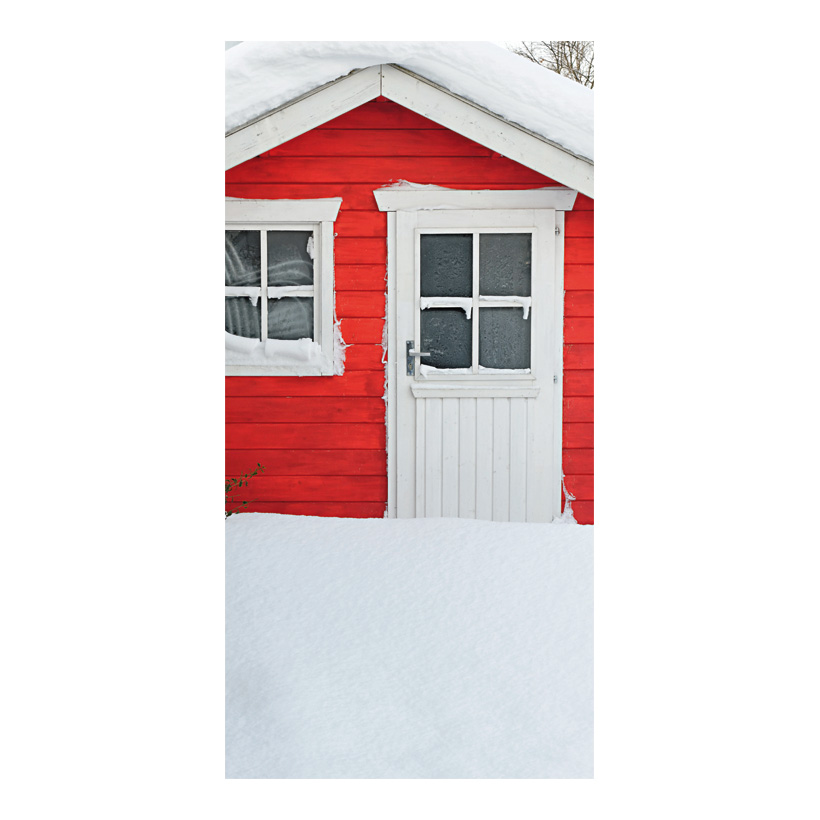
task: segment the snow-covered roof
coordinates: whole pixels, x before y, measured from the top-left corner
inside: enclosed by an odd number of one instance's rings
[[[360,69],[387,64],[398,65],[491,112],[501,118],[522,127],[574,155],[590,162],[593,158],[593,94],[592,90],[532,63],[493,43],[455,42],[243,42],[236,44],[232,42],[226,51],[226,133],[231,133],[302,95]]]

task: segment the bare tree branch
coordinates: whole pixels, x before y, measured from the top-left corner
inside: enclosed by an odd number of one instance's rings
[[[557,73],[574,80],[590,88],[594,88],[594,41],[521,41],[519,45],[511,48],[513,52]]]

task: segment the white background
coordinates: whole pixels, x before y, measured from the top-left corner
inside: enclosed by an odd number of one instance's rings
[[[813,93],[817,78],[808,43],[794,42],[806,21],[788,14],[755,22],[710,4],[690,4],[663,27],[645,6],[616,4],[563,21],[541,3],[483,13],[471,27],[456,13],[433,32],[425,15],[354,8],[345,25],[310,7],[283,22],[269,5],[250,4],[245,18],[208,20],[203,6],[141,6],[115,21],[89,7],[40,11],[4,48],[6,243],[4,484],[7,507],[2,596],[4,633],[4,778],[8,817],[297,818],[641,818],[817,817],[817,707],[817,349],[816,159]],[[596,428],[596,778],[592,781],[223,781],[222,348],[220,266],[223,39],[505,39],[572,36],[580,31],[597,39]]]

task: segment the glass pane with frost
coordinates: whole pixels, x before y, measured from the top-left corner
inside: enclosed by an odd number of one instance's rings
[[[312,257],[313,233],[309,231],[267,231],[268,286],[312,285],[314,281],[313,261]],[[309,239],[311,244],[310,253],[308,249]]]
[[[261,237],[259,231],[245,230],[225,230],[225,286],[254,286],[259,287],[261,283]]]
[[[530,368],[530,338],[531,320],[523,320],[523,310],[518,308],[487,308],[479,309],[479,366],[497,369],[523,369]]]
[[[225,330],[229,333],[240,337],[261,339],[261,307],[258,300],[254,306],[248,297],[225,297]]]
[[[440,368],[469,368],[472,364],[472,320],[467,320],[464,310],[447,308],[421,311],[421,346],[416,348],[431,354],[420,359],[422,364]]]
[[[268,338],[292,340],[304,338],[313,339],[314,311],[313,298],[287,297],[268,301]]]
[[[531,233],[513,233],[511,234],[481,234],[479,240],[479,290],[482,295],[510,296],[531,296]]]
[[[420,296],[425,297],[472,297],[472,234],[422,234],[420,238],[420,271],[421,287]]]

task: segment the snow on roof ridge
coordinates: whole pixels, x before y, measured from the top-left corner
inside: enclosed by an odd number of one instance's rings
[[[288,42],[240,42],[226,50],[226,133],[233,131],[296,98],[354,71],[382,64],[399,65],[583,158],[593,159],[593,94],[592,90],[526,60],[492,43],[460,42],[388,42],[366,41]]]

